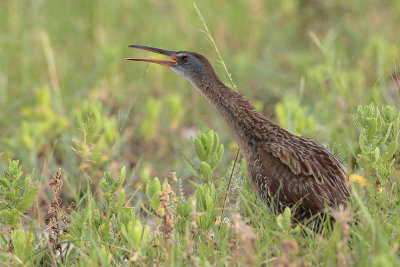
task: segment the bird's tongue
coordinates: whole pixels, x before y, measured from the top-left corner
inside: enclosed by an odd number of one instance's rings
[[[174,59],[174,61],[163,60],[159,59],[143,58],[126,58],[126,60],[139,61],[154,63],[156,63],[162,65],[170,66],[171,65],[176,65],[177,63]]]

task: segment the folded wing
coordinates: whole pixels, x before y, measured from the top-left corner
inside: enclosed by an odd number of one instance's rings
[[[346,183],[346,176],[343,168],[340,162],[325,148],[317,142],[309,138],[297,137],[276,142],[263,144],[258,147],[258,154],[262,163],[264,177],[266,178],[271,195],[278,198],[279,206],[293,206],[297,203],[303,211],[309,211],[313,213],[325,210],[325,201],[329,206],[333,206],[346,203],[349,197],[349,194]]]

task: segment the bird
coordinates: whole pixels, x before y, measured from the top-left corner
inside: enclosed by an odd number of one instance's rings
[[[208,59],[202,55],[195,52],[166,50],[142,45],[132,45],[128,47],[144,50],[162,55],[169,58],[167,60],[147,58],[126,58],[126,60],[149,62],[162,65],[188,80],[208,101],[220,114],[226,122],[246,162],[248,176],[253,189],[261,200],[271,206],[275,213],[283,213],[287,207],[292,209],[292,220],[298,223],[311,221],[316,218],[321,218],[321,214],[327,214],[339,206],[348,207],[350,197],[345,169],[341,163],[331,152],[318,142],[311,138],[292,134],[262,115],[245,97],[224,84],[219,78]]]

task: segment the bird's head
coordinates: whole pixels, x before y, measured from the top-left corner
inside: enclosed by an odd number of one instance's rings
[[[126,60],[141,61],[160,64],[170,69],[181,76],[185,78],[189,81],[196,87],[200,89],[205,86],[206,78],[210,78],[210,76],[216,76],[216,75],[211,65],[207,59],[203,56],[199,54],[193,52],[181,51],[172,51],[155,48],[147,46],[137,45],[130,45],[129,47],[145,50],[156,53],[161,54],[168,57],[173,60],[166,60],[146,58],[126,58]]]

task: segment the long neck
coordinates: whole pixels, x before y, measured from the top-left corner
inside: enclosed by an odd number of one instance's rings
[[[268,133],[278,126],[266,119],[262,114],[255,110],[254,106],[246,99],[241,95],[222,83],[215,73],[195,86],[200,90],[210,103],[215,107],[225,120],[227,123],[242,151],[259,142],[269,135]]]

